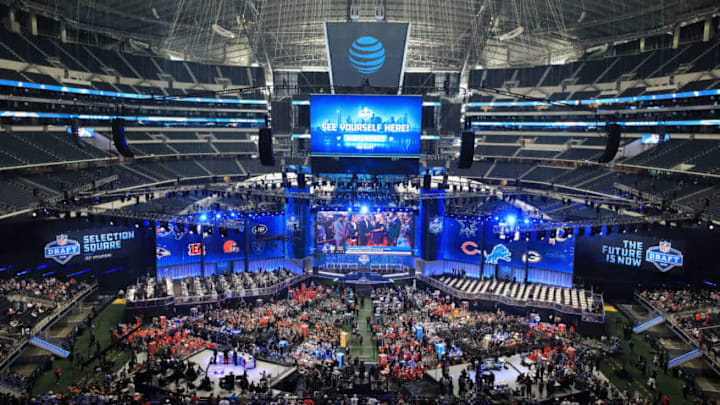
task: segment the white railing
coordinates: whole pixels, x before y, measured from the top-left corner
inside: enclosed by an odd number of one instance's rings
[[[604,313],[596,313],[586,312],[579,308],[569,305],[546,301],[527,299],[519,299],[492,293],[469,293],[452,288],[437,280],[427,276],[416,274],[416,278],[446,293],[454,296],[463,300],[478,300],[503,303],[507,305],[522,307],[527,307],[529,306],[539,308],[551,309],[568,314],[580,315],[583,321],[603,323],[605,319]]]

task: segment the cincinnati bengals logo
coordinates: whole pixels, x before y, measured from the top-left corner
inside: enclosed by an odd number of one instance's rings
[[[188,255],[190,256],[201,255],[202,253],[202,244],[200,243],[191,243],[193,244],[188,244]]]

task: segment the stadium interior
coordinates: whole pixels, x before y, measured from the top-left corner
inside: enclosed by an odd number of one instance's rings
[[[441,404],[720,404],[720,273],[714,252],[720,241],[720,3],[712,0],[296,0],[0,0],[0,403],[15,404]]]

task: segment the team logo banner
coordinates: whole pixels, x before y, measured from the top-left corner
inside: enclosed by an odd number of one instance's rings
[[[404,70],[407,40],[409,35],[410,27],[409,23],[325,23],[325,29],[331,85],[338,87],[356,87],[361,86],[363,79],[367,79],[372,86],[387,87],[397,87],[402,85],[402,77]]]

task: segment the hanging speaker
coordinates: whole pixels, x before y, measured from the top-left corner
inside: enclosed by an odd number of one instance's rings
[[[599,163],[607,163],[612,161],[617,153],[619,146],[621,135],[621,128],[618,124],[612,123],[606,125],[606,134],[607,136],[606,147],[603,153],[598,160]]]
[[[475,135],[473,131],[463,131],[461,136],[460,155],[458,164],[458,168],[463,169],[467,169],[471,168],[473,161],[475,142]]]
[[[134,153],[130,149],[127,144],[125,136],[125,131],[124,120],[119,118],[112,119],[112,129],[113,141],[115,146],[117,150],[122,156],[127,157],[134,157]]]
[[[275,162],[274,161],[273,153],[272,136],[272,128],[261,128],[259,131],[258,146],[258,150],[260,161],[263,166],[273,166]]]

